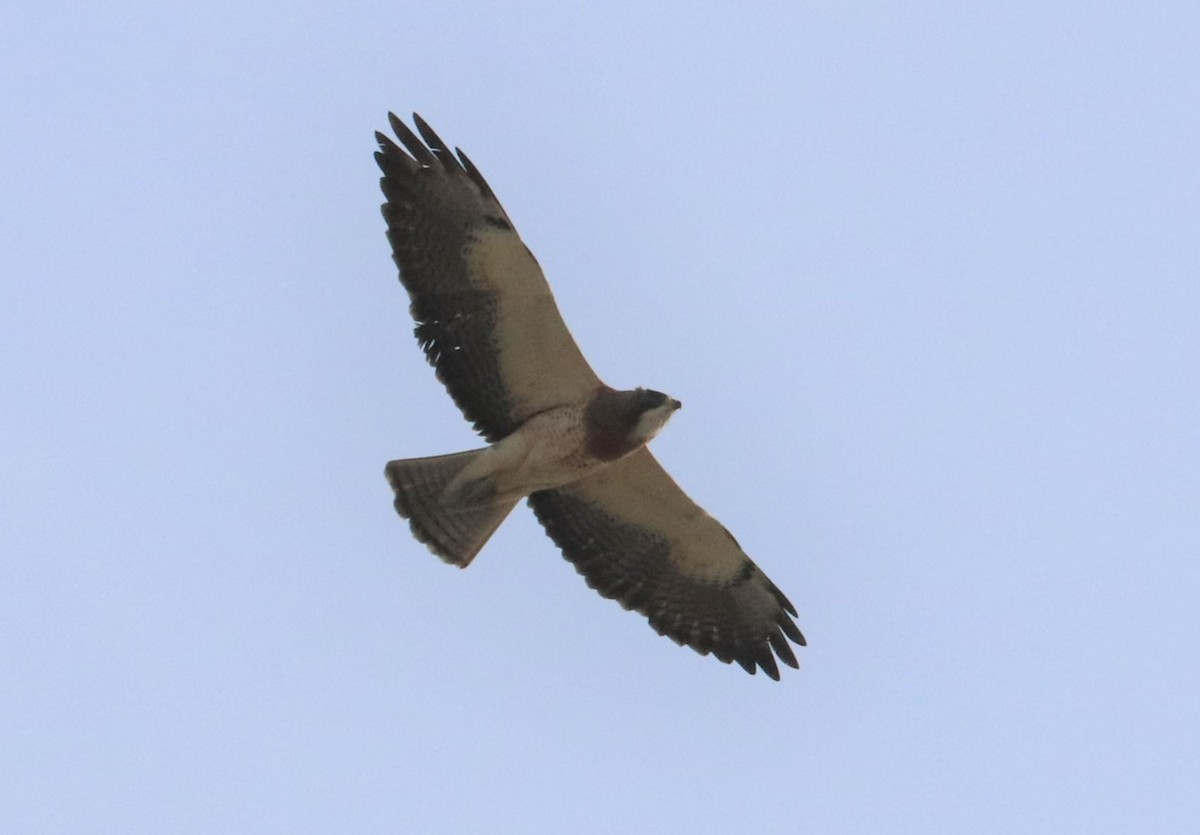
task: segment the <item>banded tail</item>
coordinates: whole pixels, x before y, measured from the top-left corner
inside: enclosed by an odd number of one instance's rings
[[[517,499],[495,499],[488,479],[457,485],[452,484],[455,478],[482,453],[484,449],[439,456],[391,461],[386,465],[385,474],[395,493],[395,508],[409,523],[414,536],[444,561],[465,569],[515,506]]]

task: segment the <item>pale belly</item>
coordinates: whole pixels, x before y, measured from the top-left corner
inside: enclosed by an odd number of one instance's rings
[[[568,406],[547,411],[532,418],[513,434],[492,445],[456,478],[453,487],[460,487],[470,483],[488,484],[491,495],[496,500],[518,498],[538,490],[562,486],[595,472],[610,463],[589,455],[586,446],[582,406]]]

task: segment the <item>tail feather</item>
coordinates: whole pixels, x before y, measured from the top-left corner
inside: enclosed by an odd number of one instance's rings
[[[474,482],[451,490],[447,489],[458,474],[486,449],[433,457],[390,461],[384,471],[395,493],[395,509],[408,521],[415,537],[446,562],[462,567],[467,566],[515,506],[516,499],[496,501],[487,482]]]

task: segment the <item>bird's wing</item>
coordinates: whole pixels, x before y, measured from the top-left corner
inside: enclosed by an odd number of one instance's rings
[[[420,138],[393,114],[389,114],[391,126],[403,148],[379,132],[376,159],[382,172],[381,187],[387,200],[382,208],[401,281],[409,294],[416,335],[438,376],[464,414],[490,442],[506,436],[530,416],[553,406],[585,398],[600,382],[569,333],[537,261],[525,245],[479,171],[459,149],[456,156],[419,116],[413,115]]]
[[[678,486],[645,447],[609,467],[565,487],[536,492],[528,499],[540,522],[593,589],[647,616],[653,629],[703,654],[711,653],[726,664],[735,661],[752,674],[759,667],[776,680],[779,676],[775,656],[791,667],[799,666],[787,638],[803,647],[805,639],[792,619],[796,612],[791,603],[742,550],[730,532],[691,500]]]

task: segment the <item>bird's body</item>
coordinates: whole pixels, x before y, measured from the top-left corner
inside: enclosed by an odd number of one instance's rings
[[[654,629],[701,652],[779,678],[775,656],[794,667],[798,665],[786,639],[805,644],[791,617],[796,610],[744,553],[724,527],[691,501],[658,464],[645,446],[679,407],[678,401],[649,389],[616,390],[604,384],[587,363],[562,320],[541,270],[475,166],[459,150],[457,158],[425,123],[414,115],[420,139],[392,114],[390,121],[404,149],[377,133],[389,241],[411,304],[418,339],[456,403],[491,445],[470,452],[389,462],[386,471],[398,512],[408,520],[415,536],[446,561],[466,567],[519,500],[527,498],[542,525],[588,582],[602,594],[646,615]]]
[[[390,461],[385,472],[396,495],[396,508],[409,520],[415,534],[445,561],[465,568],[516,503],[534,493],[564,486],[593,474],[643,446],[659,431],[680,404],[660,393],[643,390],[620,392],[601,386],[580,402],[560,406],[535,414],[511,434],[482,449],[446,456]],[[453,540],[437,531],[456,530]]]

